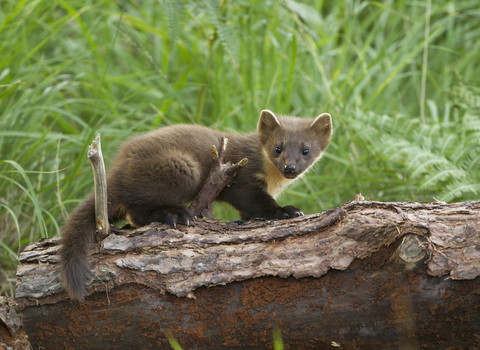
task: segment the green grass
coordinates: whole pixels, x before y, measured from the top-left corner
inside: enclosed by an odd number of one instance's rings
[[[254,130],[259,113],[265,107],[278,113],[313,117],[323,112],[331,112],[334,120],[334,138],[324,158],[307,177],[287,190],[279,201],[301,207],[308,214],[341,205],[359,192],[373,200],[393,201],[438,199],[451,201],[478,200],[480,156],[478,143],[480,128],[479,103],[480,12],[477,1],[370,1],[247,1],[211,0],[202,2],[170,0],[156,1],[8,1],[0,3],[0,245],[1,285],[0,294],[12,295],[17,258],[24,246],[41,238],[58,235],[68,213],[93,189],[93,179],[85,151],[97,132],[101,132],[104,157],[111,160],[118,145],[128,137],[174,123],[199,123],[224,130],[243,132]],[[217,206],[216,213],[225,220],[236,219],[234,210]]]

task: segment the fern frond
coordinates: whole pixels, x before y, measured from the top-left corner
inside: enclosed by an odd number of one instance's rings
[[[181,30],[180,24],[184,14],[184,9],[183,4],[181,0],[164,0],[165,5],[164,7],[165,11],[165,15],[167,26],[167,28],[171,42],[175,42],[176,36]]]
[[[457,138],[459,137],[455,134],[452,133],[447,135],[445,139],[442,139],[438,141],[439,148],[440,152],[440,154],[445,156],[446,154],[451,152],[453,148],[454,149],[456,145],[452,143],[456,142],[454,141],[458,142]]]
[[[415,143],[420,145],[422,148],[431,150],[435,142],[435,140],[439,138],[440,125],[436,124],[430,125],[421,124],[417,129],[410,138],[411,140],[415,140]]]
[[[454,164],[458,164],[461,163],[462,159],[464,159],[476,145],[465,144],[464,142],[459,144],[458,144],[456,148],[452,153],[450,156],[450,158]]]
[[[465,170],[472,172],[476,172],[478,175],[480,172],[480,147],[476,147],[478,148],[473,149],[467,156],[465,160],[464,165]]]
[[[402,135],[403,137],[408,138],[412,129],[414,129],[420,125],[421,125],[421,120],[418,118],[413,118],[408,121],[404,132]]]
[[[467,131],[480,131],[480,119],[476,116],[470,115],[466,115],[463,119],[464,129]]]
[[[409,175],[413,178],[423,173],[427,173],[428,171],[428,167],[440,166],[442,165],[446,166],[450,164],[446,158],[432,154],[430,154],[430,159],[419,164],[415,164],[415,170]],[[414,167],[411,165],[414,165],[412,160],[407,169],[408,170]]]
[[[419,118],[408,118],[398,115],[394,117],[360,112],[355,113],[354,122],[348,126],[366,145],[372,156],[391,174],[395,174],[405,182],[405,189],[412,185],[416,188],[418,193],[443,189],[438,197],[446,200],[470,198],[467,195],[480,193],[478,185],[480,181],[480,134],[477,130],[480,126],[480,118],[465,111],[459,111],[459,123],[441,121],[437,114],[436,121],[423,124]]]
[[[454,71],[453,84],[449,92],[449,98],[453,101],[454,105],[463,109],[467,111],[472,110],[476,110],[480,109],[480,91],[478,91],[478,88],[473,87],[466,84],[463,79],[458,73]]]
[[[466,172],[460,169],[456,168],[446,168],[446,169],[439,171],[433,175],[427,178],[427,180],[420,185],[419,190],[423,190],[437,186],[441,182],[445,181],[449,178],[457,179],[460,178],[465,179],[466,175]]]
[[[218,36],[223,47],[230,57],[232,63],[236,66],[238,66],[237,58],[239,57],[239,41],[234,32],[231,26],[227,25],[223,17],[221,16],[220,11],[219,4],[217,0],[209,0],[205,1],[207,12],[210,16],[211,22],[214,26],[216,30]]]
[[[480,191],[480,182],[472,183],[466,183],[455,181],[455,182],[447,186],[447,190],[439,196],[441,200],[447,201],[451,201],[455,199],[461,198],[464,194],[471,193],[478,195]],[[477,196],[477,200],[479,199]]]
[[[404,150],[411,146],[409,142],[405,140],[398,140],[391,138],[390,139],[384,136],[381,138],[383,142],[380,142],[374,149],[375,153],[387,158],[389,160],[399,159],[401,156],[399,150]]]

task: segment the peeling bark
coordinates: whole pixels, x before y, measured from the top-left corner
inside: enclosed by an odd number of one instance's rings
[[[124,349],[146,346],[170,348],[164,334],[169,332],[187,348],[270,348],[272,327],[279,325],[283,330],[284,345],[296,349],[329,346],[334,342],[353,349],[358,347],[385,348],[392,346],[414,346],[432,350],[435,346],[480,345],[480,297],[480,202],[419,204],[415,203],[350,202],[340,207],[317,214],[281,221],[250,221],[243,223],[223,223],[199,220],[191,227],[153,224],[135,231],[115,231],[91,250],[94,277],[87,289],[87,302],[79,305],[68,302],[60,287],[58,272],[58,239],[43,240],[27,248],[20,258],[16,295],[19,306],[23,311],[25,328],[38,347],[55,348],[52,344],[75,344],[77,348],[104,348],[105,344]],[[45,325],[45,316],[52,323]],[[95,343],[87,340],[94,335]]]
[[[16,303],[12,298],[9,298],[0,296],[0,349],[19,350],[31,350],[32,348],[27,336],[22,327],[22,323],[20,318],[15,311]]]

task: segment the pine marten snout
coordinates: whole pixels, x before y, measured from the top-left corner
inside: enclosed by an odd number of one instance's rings
[[[127,218],[136,227],[155,222],[161,222],[175,226],[179,223],[189,225],[195,218],[185,205],[194,199],[208,176],[211,166],[211,146],[220,147],[222,137],[226,136],[229,140],[225,155],[225,161],[235,163],[246,157],[250,161],[238,171],[233,184],[221,191],[216,200],[226,202],[238,210],[242,218],[286,219],[303,215],[301,210],[293,206],[280,206],[274,199],[282,190],[307,170],[322,154],[328,145],[332,135],[332,122],[329,114],[323,114],[311,120],[293,117],[278,117],[270,111],[262,110],[256,132],[242,135],[226,133],[196,125],[176,125],[162,128],[134,138],[123,145],[108,172],[107,182],[109,223],[114,223]],[[95,237],[95,203],[93,194],[71,214],[62,232],[62,246],[60,251],[62,284],[72,299],[82,301],[85,294],[85,286],[91,278],[90,264],[87,258],[90,246]]]

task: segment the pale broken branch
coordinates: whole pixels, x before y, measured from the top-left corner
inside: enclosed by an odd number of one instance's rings
[[[93,142],[89,147],[87,155],[91,162],[94,176],[95,192],[95,211],[97,234],[96,238],[99,242],[109,235],[109,229],[107,205],[107,192],[106,173],[100,141],[100,134],[97,134]]]

